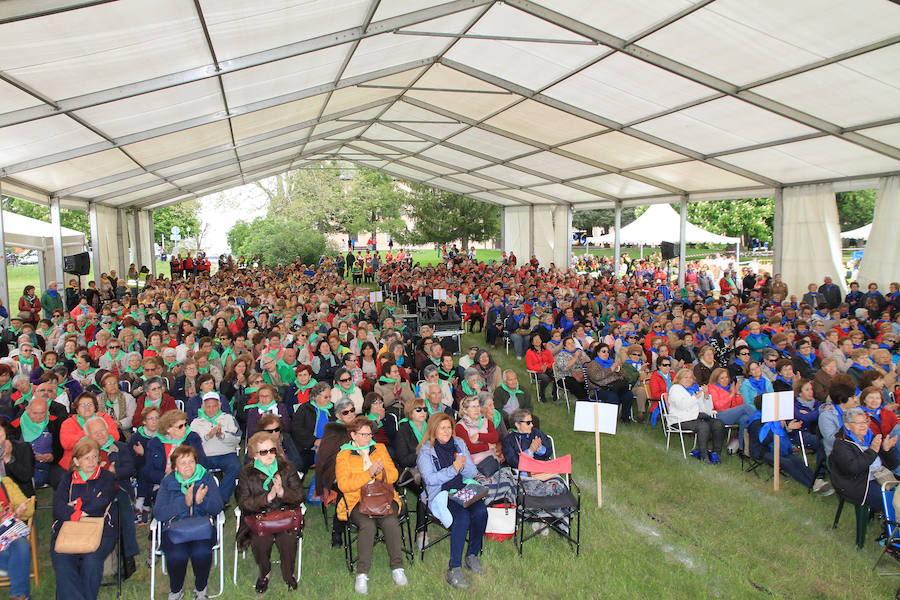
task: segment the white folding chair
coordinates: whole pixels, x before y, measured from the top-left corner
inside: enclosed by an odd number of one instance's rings
[[[210,599],[223,595],[224,589],[224,528],[225,516],[224,511],[218,514],[215,519],[216,543],[212,548],[213,558],[213,569],[217,564],[219,568],[219,591],[215,594],[209,594]],[[162,523],[154,519],[150,522],[151,532],[151,562],[150,566],[151,574],[150,600],[155,600],[156,557],[160,558],[163,573],[166,574],[165,555],[161,548]]]
[[[301,577],[302,552],[303,536],[303,527],[301,527],[298,538],[296,578],[299,583]],[[235,538],[234,549],[233,576],[233,584],[237,586],[238,553],[237,540]],[[240,507],[235,506],[234,511],[236,519],[236,528],[240,525],[242,514]],[[301,504],[301,512],[304,516],[304,522],[305,520],[306,504]],[[241,559],[245,558],[246,552],[241,550]]]
[[[559,375],[556,370],[554,365],[553,374],[554,384],[556,392],[556,397],[558,398],[560,389],[562,389],[563,393],[566,403],[567,409],[567,413],[570,412],[570,404],[567,387],[565,385],[564,376]]]
[[[178,410],[185,412],[185,402],[179,399],[175,399],[175,403]]]
[[[536,399],[540,398],[539,379],[540,371],[534,371],[529,369],[528,372],[530,379],[535,386],[536,393],[535,398]]]
[[[694,432],[690,430],[686,430],[681,427],[679,423],[673,423],[668,412],[667,401],[667,394],[663,393],[659,402],[660,410],[660,416],[663,422],[663,427],[666,438],[666,449],[669,449],[671,434],[678,434],[681,444],[683,456],[686,460],[687,455],[683,437],[686,435],[694,435],[694,446],[696,446],[696,436]]]

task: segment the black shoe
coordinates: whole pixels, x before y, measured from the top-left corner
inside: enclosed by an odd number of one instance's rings
[[[130,578],[136,571],[136,562],[134,556],[124,557],[124,561],[122,575],[122,580],[126,580]]]
[[[332,535],[331,544],[332,548],[342,547],[343,543],[342,534],[339,532],[333,532]]]
[[[292,590],[297,590],[298,588],[298,583],[295,577],[292,576],[290,580],[286,582],[287,587]]]
[[[260,594],[265,593],[267,590],[269,581],[268,577],[257,579],[255,586],[255,591]]]

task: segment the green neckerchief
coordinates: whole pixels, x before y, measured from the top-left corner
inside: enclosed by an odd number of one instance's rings
[[[85,422],[84,418],[79,415],[76,414],[75,416],[78,423],[81,428],[84,429],[85,427]]]
[[[8,390],[12,389],[12,379],[11,377],[7,383],[2,386],[0,386],[0,392],[8,391]]]
[[[223,367],[227,364],[227,360],[229,355],[234,357],[235,355],[231,347],[229,347],[224,349],[222,353],[219,356],[221,360]]]
[[[300,391],[304,391],[313,387],[318,383],[315,379],[311,377],[309,381],[306,385],[299,385],[299,382],[298,385],[298,390]]]
[[[238,315],[234,315],[230,317],[225,318],[227,319],[226,320],[229,324],[232,323],[238,319]]]
[[[259,459],[255,459],[253,463],[254,468],[266,475],[266,478],[263,484],[264,490],[268,491],[274,478],[278,471],[277,460],[267,467]]]
[[[142,365],[141,367],[140,365],[137,369],[132,369],[128,366],[125,366],[123,370],[123,374],[127,374],[142,375],[143,371]]]
[[[496,408],[492,417],[492,422],[495,428],[499,428],[501,417],[500,413]]]
[[[196,464],[194,472],[191,477],[186,480],[175,470],[175,478],[181,485],[181,493],[186,494],[189,486],[203,478],[207,471],[202,465]]]
[[[33,355],[31,359],[26,359],[20,354],[17,358],[18,362],[30,365],[34,365],[34,357]]]
[[[183,443],[187,437],[191,432],[191,428],[186,426],[184,435],[181,439],[174,440],[167,438],[158,432],[156,433],[156,437],[165,445],[173,445],[177,447],[183,444]]]
[[[119,351],[116,357],[111,356],[109,351],[106,352],[105,355],[108,358],[113,361],[117,361],[124,357],[125,353],[120,350]]]
[[[143,425],[136,430],[142,436],[149,439],[152,438],[156,437],[156,432],[152,433],[148,433]]]
[[[208,364],[206,367],[198,367],[198,374],[205,374],[209,373],[210,367]]]
[[[167,369],[167,370],[172,371],[179,364],[177,360],[175,361],[170,362],[163,360],[164,363]],[[161,353],[160,356],[162,356]]]
[[[136,340],[131,340],[133,341],[129,343],[127,347],[128,352],[132,352],[134,347],[136,343]]]
[[[212,361],[218,358],[220,358],[220,354],[217,350],[213,349],[212,349],[209,354],[209,360]]]
[[[353,394],[356,390],[355,384],[351,381],[350,387],[346,389],[338,383],[335,383],[335,388],[340,390],[344,395],[348,395]]]
[[[28,404],[30,404],[34,391],[33,385],[30,390],[27,394],[22,394],[19,400],[15,401],[15,407],[23,403]]]
[[[346,443],[340,447],[340,450],[347,450],[359,452],[372,447],[376,444],[374,440],[370,440],[370,442],[363,446],[357,446],[350,442]]]
[[[117,402],[113,400],[112,401],[108,395],[107,394],[105,402],[105,406],[111,409],[115,409],[116,405],[117,407]],[[58,396],[59,394],[59,389],[57,395]]]
[[[45,430],[49,422],[49,412],[41,423],[34,423],[30,418],[27,412],[21,415],[20,420],[20,426],[22,434],[22,438],[26,443],[30,443],[37,439]]]
[[[381,426],[381,419],[377,417],[378,416],[372,413],[369,413],[365,415],[364,416],[372,421],[376,424],[376,428]]]
[[[272,378],[269,372],[267,371],[263,373],[263,378],[265,382],[271,385],[275,385],[272,380]]]
[[[12,332],[15,338],[16,338],[20,335],[21,329],[22,328],[16,329],[11,326],[8,328],[10,332]]]
[[[101,446],[101,450],[106,451],[108,454],[113,447],[114,447],[115,441],[112,436],[109,436],[106,443],[105,444]]]
[[[75,354],[74,352],[71,353],[64,353],[64,357],[69,360],[73,360],[74,362]]]
[[[149,396],[145,395],[144,404],[144,409],[148,406],[153,406],[157,408],[161,408],[162,395],[158,400],[154,401],[150,400]]]
[[[220,408],[219,412],[215,415],[211,417],[207,415],[204,409],[200,408],[198,411],[198,416],[214,424],[216,423],[216,419],[224,412]]]
[[[452,377],[451,373],[445,371],[440,367],[438,367],[438,369],[439,375],[448,380]]]
[[[86,378],[95,372],[97,369],[93,368],[89,368],[87,371],[83,371],[79,369],[76,369],[76,372],[80,374],[85,378]]]
[[[414,422],[406,418],[401,419],[399,423],[408,422],[417,440],[417,441],[421,443],[427,425],[427,421],[422,423],[421,429],[417,428]]]
[[[332,409],[333,408],[333,404],[334,403],[330,402],[326,405],[322,407],[318,406],[314,401],[310,403],[317,412],[326,412]]]
[[[461,386],[464,393],[468,396],[472,396],[476,395],[480,390],[480,386],[478,390],[473,391],[466,380],[463,380]]]
[[[511,398],[518,394],[521,390],[518,384],[515,390],[510,390],[506,384],[501,382],[500,387],[508,393],[510,397]]]
[[[378,379],[380,383],[385,383],[392,384],[396,383],[400,380],[398,379],[392,379],[386,376],[382,376]]]
[[[184,321],[184,319],[188,319],[192,313],[191,309],[186,311],[182,309],[179,309],[178,314],[182,316]]]
[[[257,387],[246,387],[245,386],[244,391],[248,395],[258,391],[260,389]]]

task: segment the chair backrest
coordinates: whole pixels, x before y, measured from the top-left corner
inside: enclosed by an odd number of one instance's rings
[[[891,538],[896,535],[896,531],[898,524],[896,520],[896,516],[893,505],[893,500],[898,481],[890,481],[882,484],[881,491],[888,537]]]
[[[566,455],[549,461],[537,460],[522,451],[519,456],[519,470],[528,472],[537,473],[571,474],[572,470],[571,459],[571,454]]]

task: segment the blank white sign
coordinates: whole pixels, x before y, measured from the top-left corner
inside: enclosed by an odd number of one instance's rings
[[[584,401],[578,401],[575,408],[574,431],[601,432],[599,433],[615,434],[617,425],[618,405],[606,403],[599,403]],[[595,407],[599,407],[599,427],[596,419],[595,412]]]

